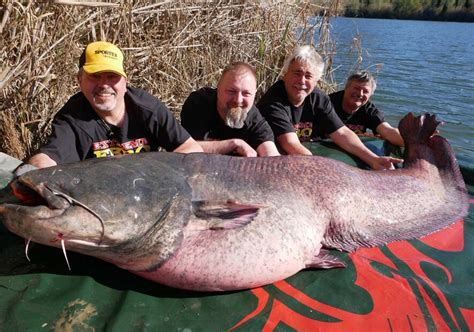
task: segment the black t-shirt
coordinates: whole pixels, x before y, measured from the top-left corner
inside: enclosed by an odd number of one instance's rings
[[[317,136],[316,133],[330,134],[343,126],[342,122],[336,114],[328,96],[317,88],[305,98],[303,105],[299,107],[295,107],[289,102],[283,81],[281,80],[273,84],[256,105],[270,125],[274,133],[275,137],[288,133],[296,131],[300,141],[308,141]]]
[[[381,123],[385,121],[383,112],[379,111],[373,103],[369,101],[364,105],[358,109],[355,113],[351,114],[344,112],[342,106],[344,90],[330,94],[329,96],[337,114],[346,126],[352,130],[357,134],[361,134],[365,133],[368,127],[375,134],[377,134],[376,129]]]
[[[250,109],[244,122],[244,126],[240,129],[228,127],[220,116],[217,109],[217,90],[213,88],[202,88],[191,93],[184,103],[181,112],[181,123],[194,139],[199,140],[220,140],[236,138],[242,139],[255,149],[262,143],[268,141],[274,141],[274,137],[271,128],[255,106]]]
[[[125,95],[125,103],[127,116],[121,128],[108,124],[99,117],[81,91],[70,98],[56,115],[53,121],[52,133],[48,140],[47,144],[39,150],[46,154],[59,164],[80,161],[85,159],[158,150],[161,147],[171,152],[191,137],[161,101],[143,90],[129,86]]]

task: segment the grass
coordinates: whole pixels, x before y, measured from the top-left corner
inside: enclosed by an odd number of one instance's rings
[[[215,86],[221,71],[229,62],[239,60],[248,62],[256,67],[259,81],[258,91],[259,95],[278,79],[284,57],[296,44],[313,43],[313,34],[319,35],[317,48],[327,60],[332,56],[327,19],[336,9],[333,5],[339,1],[328,1],[316,6],[308,2],[267,1],[263,2],[237,1],[200,1],[196,0],[163,2],[143,1],[102,2],[57,0],[45,2],[35,1],[7,1],[0,8],[1,57],[0,68],[0,151],[21,159],[31,156],[45,141],[50,132],[50,125],[55,114],[78,89],[76,78],[78,58],[85,45],[94,40],[105,40],[118,44],[124,51],[129,84],[145,89],[159,98],[178,116],[182,104],[187,96],[194,90],[204,86]],[[330,86],[332,78],[329,70],[323,87]],[[310,20],[316,11],[325,13]]]

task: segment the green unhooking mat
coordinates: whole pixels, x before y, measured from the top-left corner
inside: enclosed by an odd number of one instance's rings
[[[25,254],[25,241],[9,232],[0,224],[0,331],[226,331],[319,331],[474,331],[474,209],[474,170],[464,167],[462,171],[468,185],[471,205],[469,215],[446,229],[418,240],[396,242],[379,248],[361,249],[352,254],[334,253],[348,264],[348,268],[325,270],[304,270],[291,277],[267,286],[250,290],[222,293],[200,293],[173,289],[141,278],[105,262],[68,251],[70,272],[61,250],[36,244],[29,247],[29,261]],[[330,143],[320,142],[307,145],[315,154],[328,156],[355,165],[356,161],[341,152]],[[0,154],[0,188],[5,186],[17,161]],[[369,143],[381,146],[377,140]]]

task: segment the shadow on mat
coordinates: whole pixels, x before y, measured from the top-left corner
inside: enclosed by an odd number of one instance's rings
[[[28,261],[25,254],[25,240],[9,232],[0,221],[0,243],[2,243],[0,250],[0,276],[13,277],[19,275],[37,274],[42,273],[69,276],[81,276],[93,278],[97,282],[107,287],[122,291],[133,291],[156,297],[187,298],[203,297],[216,294],[211,292],[198,292],[171,288],[135,275],[112,264],[93,257],[84,255],[70,251],[66,251],[71,268],[71,272],[68,269],[66,261],[61,250],[57,248],[50,247],[35,243],[31,243],[28,251],[28,255],[31,261]],[[220,292],[219,294],[236,293],[234,292]]]

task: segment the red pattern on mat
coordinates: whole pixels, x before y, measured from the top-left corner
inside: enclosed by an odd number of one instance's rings
[[[316,311],[334,318],[337,322],[326,322],[313,319],[293,310],[280,300],[274,298],[263,288],[252,289],[252,293],[258,298],[257,307],[231,329],[236,328],[255,318],[263,319],[259,316],[266,308],[269,312],[262,331],[272,331],[282,323],[294,329],[304,331],[410,331],[426,331],[433,323],[437,331],[450,330],[450,325],[445,320],[446,314],[459,331],[460,326],[446,297],[440,289],[423,270],[422,265],[427,263],[438,267],[446,276],[448,284],[452,282],[452,275],[446,266],[416,249],[414,245],[407,241],[390,243],[386,248],[396,258],[397,262],[393,261],[379,248],[367,248],[358,250],[350,255],[355,267],[357,276],[355,284],[369,293],[373,303],[371,310],[363,314],[355,313],[331,306],[317,300],[317,294],[308,295],[285,281],[276,282],[272,285],[294,299],[311,311]],[[460,220],[452,226],[422,239],[423,243],[436,249],[451,252],[461,252],[464,247],[464,222]],[[474,325],[474,310],[459,308],[469,328]],[[379,271],[373,266],[375,262],[388,268],[384,274]],[[422,302],[431,319],[429,324],[419,303]],[[440,313],[439,308],[445,312],[445,317]],[[400,271],[402,266],[404,270],[402,275]]]
[[[469,328],[468,330],[470,331],[474,331],[474,310],[470,309],[460,308],[460,310]]]

